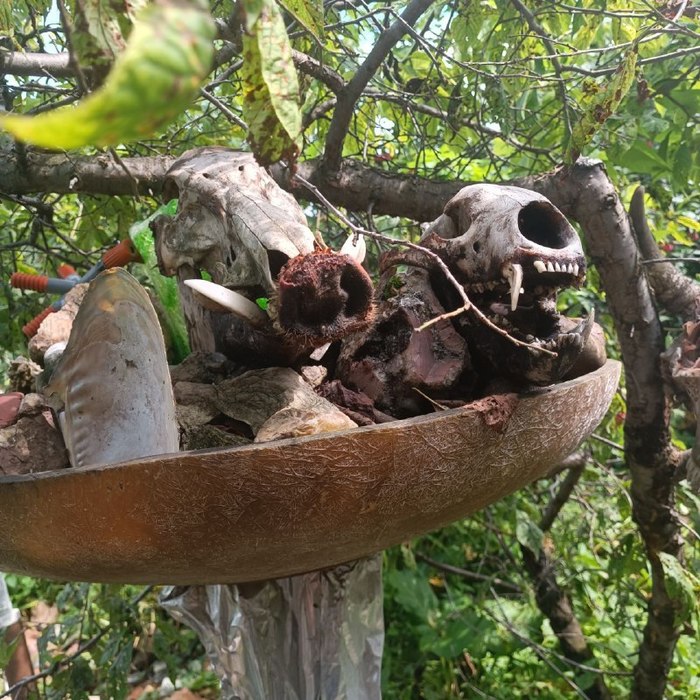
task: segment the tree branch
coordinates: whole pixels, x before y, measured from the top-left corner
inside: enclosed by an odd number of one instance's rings
[[[75,77],[75,72],[69,61],[69,55],[65,53],[50,54],[46,53],[28,53],[0,51],[0,72],[6,74],[25,77],[34,76],[60,78],[70,78]]]
[[[327,134],[324,155],[324,163],[328,169],[335,170],[341,163],[343,145],[354,110],[354,106],[369,82],[391,50],[406,32],[406,25],[413,26],[422,14],[435,0],[412,0],[398,19],[381,35],[365,60],[348,84],[338,94],[338,102]]]
[[[669,312],[680,316],[685,320],[695,320],[700,312],[700,284],[680,272],[670,262],[661,262],[663,258],[655,241],[647,222],[644,201],[645,189],[640,186],[634,191],[630,204],[629,212],[639,249],[645,261],[659,261],[658,264],[645,266],[644,270],[659,303]]]
[[[44,151],[34,151],[18,145],[11,149],[0,151],[0,191],[9,194],[22,194],[43,192],[100,194],[133,196],[134,194],[156,196],[160,194],[164,176],[174,159],[169,156],[125,158],[121,159],[124,167],[114,161],[110,155],[105,153],[94,156],[73,157],[64,153],[52,153]]]
[[[630,221],[602,164],[581,158],[572,168],[561,170],[558,177],[530,181],[531,187],[541,192],[580,223],[592,258],[598,270],[614,321],[625,367],[627,394],[627,413],[625,425],[625,456],[632,480],[633,515],[646,546],[652,573],[652,593],[649,601],[647,621],[634,674],[632,696],[638,700],[661,700],[664,696],[667,676],[680,630],[675,621],[677,603],[666,591],[664,570],[658,555],[663,551],[678,557],[681,547],[680,526],[674,506],[674,481],[676,462],[670,446],[668,416],[658,355],[664,350],[663,334],[646,278],[642,271]]]

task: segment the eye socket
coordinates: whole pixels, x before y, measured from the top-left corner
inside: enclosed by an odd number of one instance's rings
[[[474,241],[476,242],[473,242],[472,246],[474,253],[478,254],[481,248],[481,245],[479,241]]]
[[[566,248],[573,240],[572,234],[573,230],[568,222],[564,217],[553,205],[548,202],[535,201],[528,204],[520,210],[517,221],[519,230],[524,237],[535,244],[555,249]]]

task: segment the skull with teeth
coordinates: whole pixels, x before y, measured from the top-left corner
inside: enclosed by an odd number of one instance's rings
[[[466,290],[470,299],[490,320],[516,339],[529,343],[529,347],[518,346],[486,325],[473,313],[465,313],[458,322],[474,353],[514,378],[545,385],[564,376],[573,365],[588,339],[592,325],[592,317],[579,324],[572,324],[556,312],[556,294],[560,288],[581,285],[585,275],[585,259],[578,235],[560,211],[544,197],[534,192],[516,187],[480,184],[466,187],[448,202],[442,215],[426,229],[421,244],[439,255]],[[457,308],[461,303],[453,287],[435,273],[433,283],[446,308]]]
[[[372,282],[357,260],[361,252],[351,245],[342,254],[316,249],[316,241],[296,200],[277,185],[251,155],[222,148],[206,148],[189,151],[179,158],[168,171],[164,188],[166,198],[178,197],[178,213],[174,218],[162,217],[152,222],[160,268],[166,274],[176,274],[182,282],[183,305],[193,348],[205,351],[216,350],[248,360],[267,354],[283,363],[369,324],[372,316]],[[254,301],[262,297],[270,301],[264,313]],[[205,271],[213,281],[198,278]]]

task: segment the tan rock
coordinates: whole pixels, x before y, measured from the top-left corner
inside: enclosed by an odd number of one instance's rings
[[[41,324],[36,334],[29,342],[29,352],[31,359],[42,364],[44,354],[51,345],[60,342],[67,342],[76,314],[89,285],[80,283],[66,294],[66,300],[64,306],[59,310],[48,315]]]

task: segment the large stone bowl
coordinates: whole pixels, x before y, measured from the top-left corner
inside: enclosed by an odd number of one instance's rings
[[[245,582],[286,576],[327,567],[365,556],[467,516],[546,474],[589,436],[604,416],[619,382],[620,363],[609,360],[603,367],[585,376],[518,396],[514,407],[487,400],[426,416],[346,431],[229,449],[185,452],[104,466],[0,478],[0,569],[56,579],[104,582],[192,584]]]

